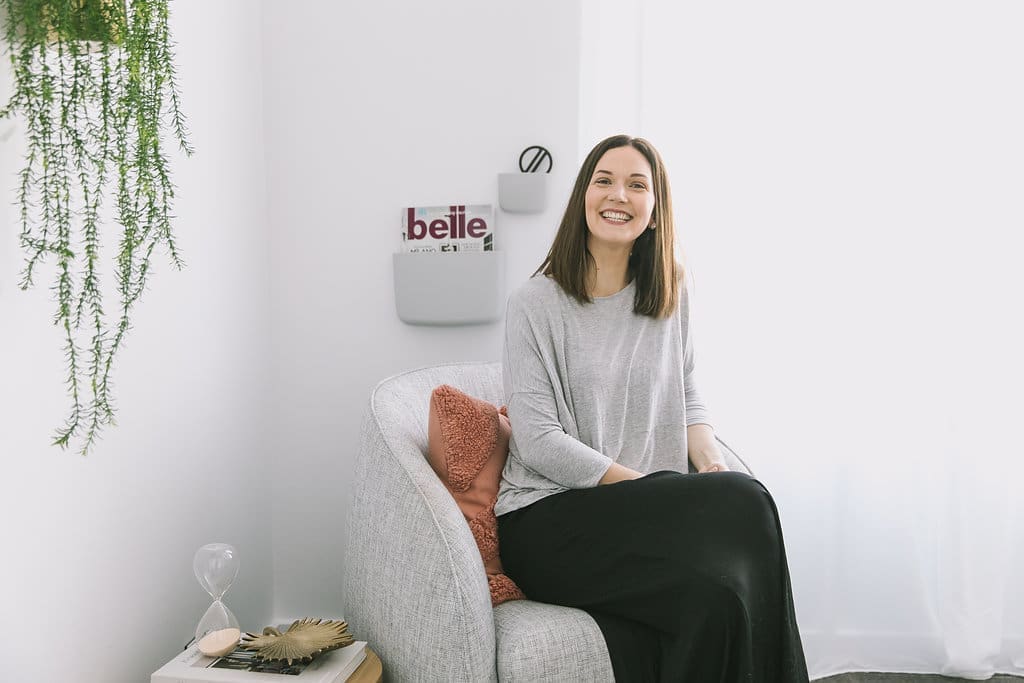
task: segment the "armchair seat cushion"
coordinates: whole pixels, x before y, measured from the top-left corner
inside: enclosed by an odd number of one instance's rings
[[[585,612],[581,610],[526,600],[503,603],[494,609],[497,650],[497,672],[499,681],[520,683],[585,681],[589,683],[614,680],[603,636],[596,622]]]

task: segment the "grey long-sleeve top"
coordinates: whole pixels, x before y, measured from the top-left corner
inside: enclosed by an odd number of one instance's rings
[[[689,305],[686,287],[681,287],[678,310],[669,318],[657,319],[633,313],[635,287],[633,282],[612,296],[596,298],[589,304],[580,304],[549,277],[536,275],[510,296],[507,309],[503,364],[504,393],[512,429],[509,456],[504,469],[495,511],[499,516],[565,490],[596,486],[613,461],[646,474],[661,470],[687,471],[687,425],[709,422],[707,410],[695,386],[693,353],[689,330]]]

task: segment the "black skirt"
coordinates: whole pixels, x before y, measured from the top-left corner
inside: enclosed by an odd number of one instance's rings
[[[500,552],[505,571],[530,599],[584,609],[595,619],[606,641],[617,682],[649,681],[807,683],[808,676],[795,615],[781,528],[774,501],[761,483],[745,474],[730,472],[695,474],[657,472],[640,479],[556,494],[498,518]]]

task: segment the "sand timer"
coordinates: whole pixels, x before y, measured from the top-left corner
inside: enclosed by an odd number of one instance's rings
[[[197,580],[214,600],[199,622],[195,634],[196,641],[201,652],[209,656],[223,656],[234,650],[240,639],[240,628],[238,620],[222,601],[224,595],[230,587],[238,574],[240,564],[237,552],[233,546],[221,543],[213,543],[202,546],[195,554],[193,566]]]

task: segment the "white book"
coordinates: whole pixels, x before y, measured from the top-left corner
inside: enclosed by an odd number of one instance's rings
[[[307,664],[303,665],[300,673],[293,675],[281,673],[267,673],[215,667],[217,663],[226,658],[203,656],[195,643],[151,675],[151,683],[344,683],[366,658],[366,641],[357,641],[348,646],[319,655]]]

